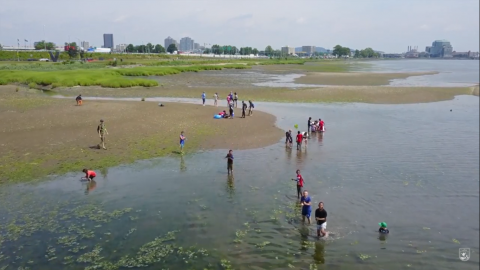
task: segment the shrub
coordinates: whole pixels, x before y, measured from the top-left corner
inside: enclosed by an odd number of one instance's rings
[[[32,82],[28,84],[28,87],[31,89],[36,89],[37,88],[37,84],[33,82]]]

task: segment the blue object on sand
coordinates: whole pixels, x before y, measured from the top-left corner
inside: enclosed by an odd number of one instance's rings
[[[216,115],[215,114],[214,119],[220,119],[223,117],[220,115]]]

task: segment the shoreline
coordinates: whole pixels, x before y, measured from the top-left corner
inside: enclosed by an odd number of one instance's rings
[[[203,106],[196,104],[166,103],[163,108],[152,102],[139,102],[96,100],[85,99],[83,106],[76,106],[74,100],[49,97],[22,90],[16,93],[15,87],[0,87],[0,118],[4,124],[2,130],[0,165],[0,184],[40,180],[46,176],[74,172],[81,174],[83,167],[96,170],[147,159],[179,154],[178,138],[180,131],[184,130],[187,137],[185,153],[189,154],[201,150],[224,149],[243,150],[261,148],[277,143],[283,135],[283,130],[276,127],[276,116],[256,110],[254,115],[243,119],[239,117],[241,113],[240,109],[236,109],[236,117],[232,119],[213,119],[213,115],[226,107]],[[95,147],[100,141],[95,129],[100,119],[104,119],[109,133],[106,138],[107,150],[100,150]]]

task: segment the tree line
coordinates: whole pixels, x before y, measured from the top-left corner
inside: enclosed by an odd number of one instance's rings
[[[356,58],[375,58],[380,57],[380,54],[374,51],[372,48],[369,47],[361,50],[355,50],[354,53],[353,57]],[[333,55],[337,55],[339,57],[351,56],[351,52],[350,48],[341,46],[342,45],[336,45],[333,51]]]

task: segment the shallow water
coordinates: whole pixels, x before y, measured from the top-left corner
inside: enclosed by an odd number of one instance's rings
[[[291,104],[257,103],[257,108],[278,115],[277,125],[283,129],[293,128],[296,123],[302,131],[306,128],[306,116],[321,117],[327,122],[324,136],[313,135],[306,148],[299,152],[285,148],[283,142],[261,149],[235,152],[234,178],[228,178],[226,172],[225,151],[207,151],[181,157],[162,158],[98,172],[96,189],[87,192],[86,184],[78,180],[81,174],[62,175],[38,184],[4,187],[0,190],[1,238],[9,239],[18,232],[14,224],[35,224],[24,217],[48,217],[31,237],[21,236],[17,241],[4,241],[0,250],[10,258],[3,260],[0,256],[0,266],[10,264],[6,269],[16,269],[20,266],[28,266],[34,269],[76,269],[90,265],[80,262],[64,265],[64,256],[77,257],[98,245],[102,247],[103,261],[117,262],[122,255],[134,255],[140,246],[170,231],[180,230],[174,243],[184,247],[206,248],[210,256],[193,259],[182,253],[146,269],[222,269],[220,259],[228,260],[235,269],[288,269],[292,266],[298,269],[406,269],[478,269],[479,257],[479,97],[461,96],[451,101],[423,104],[399,105],[343,104]],[[315,226],[302,226],[295,203],[294,171],[301,169],[314,204],[323,201],[328,212],[328,229],[334,234],[327,240],[316,240],[308,235],[314,235]],[[75,253],[58,245],[59,237],[88,234],[80,229],[65,229],[72,224],[83,225],[93,231],[94,237],[77,240],[85,249]],[[106,224],[95,220],[107,215],[105,211],[126,208],[133,209]],[[381,240],[376,232],[380,221],[386,221],[392,234]],[[458,258],[458,248],[471,248],[471,261],[461,262]],[[95,205],[100,209],[69,210],[83,205]],[[155,101],[191,101],[195,100],[159,98]],[[47,251],[56,248],[55,256]]]

